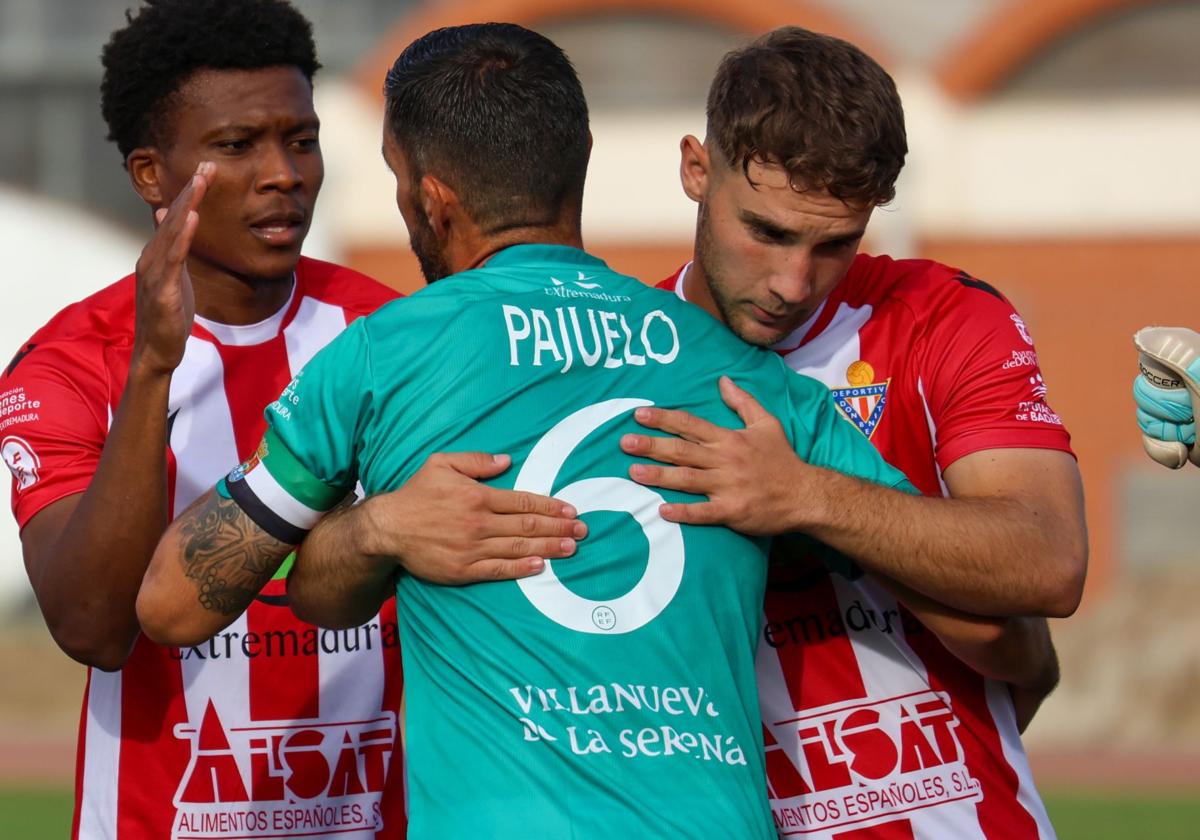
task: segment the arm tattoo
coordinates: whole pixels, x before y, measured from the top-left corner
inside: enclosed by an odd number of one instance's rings
[[[269,581],[293,547],[262,532],[234,501],[211,493],[206,501],[187,510],[180,519],[181,533],[184,549],[181,561],[184,565],[185,575],[196,583],[199,602],[207,610],[234,616],[243,612],[265,584]]]

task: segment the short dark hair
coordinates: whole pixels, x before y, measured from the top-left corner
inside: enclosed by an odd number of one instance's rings
[[[782,27],[724,56],[710,89],[707,104],[707,133],[731,167],[741,167],[747,178],[751,161],[780,164],[787,170],[794,190],[825,190],[842,201],[870,206],[887,203],[895,195],[895,184],[907,152],[903,112],[894,81],[880,65],[851,43],[796,27]]]
[[[251,70],[277,66],[296,66],[310,82],[319,67],[310,22],[286,0],[146,0],[136,14],[126,11],[127,26],[113,32],[102,53],[101,111],[109,129],[108,139],[115,141],[124,160],[137,147],[164,143],[173,96],[194,72],[205,69]]]
[[[473,220],[487,233],[555,223],[565,210],[576,211],[581,201],[590,147],[587,106],[577,74],[567,56],[548,38],[513,23],[483,23],[436,29],[410,44],[399,56],[385,78],[386,126],[406,157],[415,185],[426,172],[438,175],[454,189]]]

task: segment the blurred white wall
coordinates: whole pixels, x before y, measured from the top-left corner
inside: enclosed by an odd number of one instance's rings
[[[0,322],[0,366],[4,365],[28,337],[65,305],[91,294],[132,271],[143,244],[129,234],[75,208],[0,186],[0,253],[5,254],[7,266],[1,294],[4,317]],[[0,612],[8,610],[30,592],[21,557],[17,525],[9,514],[0,516]]]
[[[1200,134],[1200,101],[1190,97],[1116,98],[1071,101],[1021,100],[964,107],[946,96],[927,75],[913,74],[898,77],[909,131],[910,153],[894,204],[875,215],[872,246],[899,256],[913,253],[912,243],[921,236],[1074,236],[1166,234],[1200,230],[1200,156],[1189,153]],[[686,133],[704,136],[703,106],[693,109],[646,112],[597,111],[592,115],[593,150],[583,210],[587,241],[602,251],[603,242],[631,243],[691,240],[695,208],[681,192],[678,175],[678,143]],[[316,224],[323,239],[340,245],[381,244],[407,241],[394,202],[394,183],[379,154],[382,113],[375,101],[345,83],[326,81],[317,92],[328,175]]]

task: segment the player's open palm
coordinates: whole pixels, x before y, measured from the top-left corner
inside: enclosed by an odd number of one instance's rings
[[[720,384],[722,399],[736,412],[746,427],[728,430],[682,411],[653,408],[638,409],[635,416],[640,424],[676,436],[625,435],[621,442],[623,451],[673,466],[633,464],[629,475],[638,483],[707,496],[708,501],[685,504],[665,504],[660,511],[665,520],[691,524],[721,524],[752,535],[774,535],[791,530],[788,524],[797,488],[796,471],[807,467],[797,456],[778,420],[745,391],[723,376]]]
[[[156,372],[170,373],[180,364],[192,325],[195,309],[193,289],[187,268],[187,259],[199,220],[198,208],[215,172],[215,163],[201,162],[193,177],[168,208],[156,210],[156,232],[143,250],[136,266],[137,287],[134,361]]]

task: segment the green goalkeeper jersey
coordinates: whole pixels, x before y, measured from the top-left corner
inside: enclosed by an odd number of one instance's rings
[[[745,345],[702,310],[611,270],[601,261],[571,247],[522,245],[499,252],[482,268],[452,276],[354,323],[313,359],[267,411],[269,430],[258,455],[220,485],[259,523],[282,536],[299,535],[359,482],[368,495],[398,489],[433,452],[476,450],[511,454],[514,466],[491,484],[557,496],[577,507],[590,529],[574,557],[552,562],[534,578],[447,588],[403,576],[397,589],[406,696],[406,760],[411,837],[564,838],[775,837],[767,799],[753,662],[766,575],[766,542],[722,528],[673,525],[658,516],[659,504],[696,497],[641,487],[627,478],[632,459],[619,449],[620,434],[641,430],[632,417],[638,405],[679,408],[725,426],[741,425],[719,397],[717,378],[726,373],[778,417],[798,453],[810,462],[896,486],[904,481],[837,412],[826,388],[789,370],[775,354]]]

